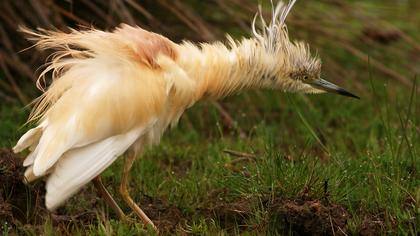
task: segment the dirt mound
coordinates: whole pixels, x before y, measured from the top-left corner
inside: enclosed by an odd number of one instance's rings
[[[13,223],[16,218],[23,218],[23,212],[26,212],[27,205],[26,196],[24,200],[21,196],[26,195],[26,188],[22,182],[22,177],[23,169],[21,168],[22,160],[18,155],[14,154],[11,150],[7,149],[0,149],[0,217],[0,223],[8,224],[9,225]],[[16,209],[22,209],[18,211]]]
[[[175,233],[177,226],[181,225],[187,221],[188,217],[177,207],[164,200],[156,198],[153,198],[144,194],[141,195],[144,195],[140,198],[138,203],[147,215],[150,217],[161,233]]]
[[[234,233],[237,227],[241,232],[248,232],[258,230],[256,229],[261,227],[258,225],[250,225],[246,222],[253,216],[253,207],[255,204],[254,199],[247,199],[243,198],[233,202],[219,202],[208,207],[196,209],[199,214],[205,215],[212,219],[216,218],[220,223],[221,227],[229,232]]]
[[[344,235],[347,230],[347,221],[351,215],[341,206],[334,204],[323,203],[321,200],[284,200],[272,205],[272,213],[282,217],[286,223],[290,225],[293,230],[300,235]]]
[[[43,194],[44,190],[43,182],[32,186],[28,186],[23,183],[23,173],[25,168],[22,165],[23,160],[19,155],[15,154],[9,149],[1,148],[0,151],[0,224],[3,225],[14,228],[21,225],[28,224],[36,225],[44,223],[44,217],[48,214],[47,211],[43,205]]]
[[[243,198],[229,203],[221,202],[209,207],[198,209],[201,214],[205,214],[212,218],[217,217],[220,222],[220,226],[230,232],[237,228],[242,232],[254,232],[256,233],[267,230],[274,230],[287,234],[291,230],[297,235],[345,235],[347,231],[347,222],[350,217],[350,215],[344,207],[324,201],[307,199],[303,200],[299,199],[287,199],[277,196],[265,196],[258,198]],[[255,212],[259,212],[266,216],[257,225],[253,224],[249,224],[255,216]]]
[[[2,225],[7,222],[13,221],[12,212],[12,206],[4,200],[6,195],[7,197],[8,190],[11,188],[8,186],[13,185],[15,179],[16,163],[12,161],[12,155],[9,151],[4,149],[0,149],[0,181],[1,185],[0,192],[0,222]]]
[[[376,215],[368,215],[364,217],[361,227],[359,234],[362,236],[380,235],[380,232],[384,232],[385,228],[385,223],[384,214],[380,214]]]

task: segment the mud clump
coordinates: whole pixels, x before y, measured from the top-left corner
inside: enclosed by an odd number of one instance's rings
[[[26,188],[22,182],[23,167],[21,168],[22,161],[20,157],[12,152],[10,149],[6,149],[2,148],[0,151],[0,216],[0,223],[7,224],[12,224],[16,218],[22,218],[22,214],[15,210],[17,208],[26,208],[27,203],[26,200]]]
[[[242,232],[253,231],[257,228],[259,228],[259,225],[251,225],[247,224],[248,220],[253,216],[253,207],[255,203],[252,199],[237,199],[239,200],[230,203],[222,202],[208,208],[197,209],[199,213],[206,215],[210,218],[216,217],[220,223],[221,227],[231,233],[234,233],[235,228],[239,229]]]
[[[4,194],[0,195],[0,224],[3,225],[7,223],[5,222],[10,222],[13,220],[12,205],[8,204],[4,199],[2,195]]]
[[[271,208],[271,212],[278,217],[283,218],[286,224],[290,225],[293,231],[294,231],[299,235],[344,235],[347,230],[347,222],[350,216],[348,212],[341,206],[329,203],[325,204],[319,200],[282,200],[273,204]]]
[[[348,211],[342,206],[325,201],[307,198],[303,199],[286,199],[280,196],[265,196],[242,198],[237,199],[231,202],[216,201],[227,192],[222,191],[210,195],[215,195],[215,201],[213,204],[197,209],[198,214],[206,215],[210,218],[218,218],[221,227],[231,233],[237,233],[237,230],[242,233],[256,233],[273,230],[289,235],[291,229],[294,235],[346,235],[348,230],[347,223],[350,218]],[[254,224],[255,214],[260,214],[261,218],[258,224]]]
[[[160,198],[155,198],[142,194],[138,202],[138,203],[144,211],[151,219],[157,227],[161,233],[172,233],[176,232],[177,226],[181,225],[187,221],[186,215],[184,215],[182,211],[177,207],[164,200],[158,199]]]
[[[383,214],[377,214],[379,215],[366,216],[364,217],[359,234],[362,236],[379,235],[381,235],[381,232],[384,232],[385,229],[384,216]]]
[[[39,184],[32,186],[28,186],[23,183],[23,173],[25,169],[22,165],[23,160],[19,155],[14,154],[12,150],[4,148],[0,148],[0,224],[9,226],[7,227],[15,228],[23,224],[29,224],[33,225],[42,223],[44,218],[48,214],[43,204],[43,184]]]

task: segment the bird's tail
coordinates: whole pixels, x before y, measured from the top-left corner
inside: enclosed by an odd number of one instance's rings
[[[39,29],[35,31],[20,26],[19,30],[26,35],[28,39],[35,42],[34,46],[42,50],[51,49],[55,51],[47,58],[47,62],[43,67],[43,69],[38,78],[36,85],[44,93],[39,97],[33,101],[34,107],[29,117],[28,122],[39,120],[45,115],[48,110],[61,96],[68,89],[74,84],[79,76],[66,76],[66,72],[72,67],[78,65],[83,65],[83,62],[87,62],[86,59],[97,57],[100,54],[111,53],[117,57],[119,50],[115,50],[116,44],[111,41],[107,36],[108,32],[93,29],[82,31],[73,30],[69,33]],[[53,81],[47,90],[47,75],[51,74],[52,80]]]
[[[38,29],[38,31],[33,31],[21,26],[20,31],[27,35],[28,39],[35,42],[34,46],[42,50],[54,49],[54,51],[50,56],[41,73],[37,81],[37,87],[45,93],[34,101],[35,106],[30,115],[28,122],[42,119],[52,105],[60,98],[63,93],[86,76],[82,74],[67,73],[70,69],[79,68],[81,70],[70,70],[76,73],[81,71],[85,68],[94,66],[96,61],[100,61],[100,68],[108,61],[112,61],[112,65],[121,65],[125,68],[130,67],[137,67],[140,65],[150,69],[158,69],[157,59],[160,54],[175,60],[176,56],[175,44],[163,36],[149,32],[140,28],[123,24],[112,32],[108,32],[94,29],[90,29],[79,31],[72,29],[68,33]],[[51,74],[53,83],[46,89],[47,85],[46,80],[47,75]]]

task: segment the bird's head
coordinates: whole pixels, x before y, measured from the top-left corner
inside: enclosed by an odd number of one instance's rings
[[[280,1],[276,7],[273,7],[272,18],[268,25],[263,18],[261,7],[254,18],[252,26],[254,37],[268,54],[271,62],[269,71],[273,87],[290,92],[313,93],[322,93],[326,92],[335,93],[346,96],[357,98],[359,97],[332,83],[321,78],[321,62],[318,57],[312,55],[307,44],[303,42],[292,42],[289,38],[285,20],[296,0],[291,0],[287,5]],[[257,17],[261,22],[261,27],[257,31],[256,26]]]

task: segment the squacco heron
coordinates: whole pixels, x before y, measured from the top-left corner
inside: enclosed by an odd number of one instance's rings
[[[228,36],[226,44],[221,42],[196,44],[187,41],[177,44],[161,35],[147,31],[139,27],[123,24],[110,32],[94,29],[79,31],[74,29],[70,33],[42,30],[34,31],[22,29],[39,49],[55,49],[47,66],[38,79],[38,86],[43,90],[28,120],[39,124],[22,136],[14,148],[16,153],[28,148],[30,152],[22,164],[26,167],[25,180],[29,182],[41,177],[46,177],[46,205],[49,210],[54,210],[79,191],[81,187],[93,180],[106,202],[123,219],[125,215],[101,183],[99,175],[119,157],[125,158],[120,191],[122,198],[144,223],[154,226],[151,220],[131,198],[128,190],[129,174],[134,161],[146,146],[157,144],[165,130],[171,125],[175,125],[185,110],[204,98],[220,98],[244,89],[270,88],[288,92],[311,93],[330,92],[358,98],[349,92],[321,78],[321,60],[311,55],[309,48],[306,43],[290,41],[285,23],[285,19],[294,4],[295,0],[286,3],[280,2],[274,8],[270,22],[264,21],[260,10],[255,17],[252,26],[253,37],[235,40]],[[52,84],[46,89],[42,89],[41,82],[47,75],[52,74]]]

